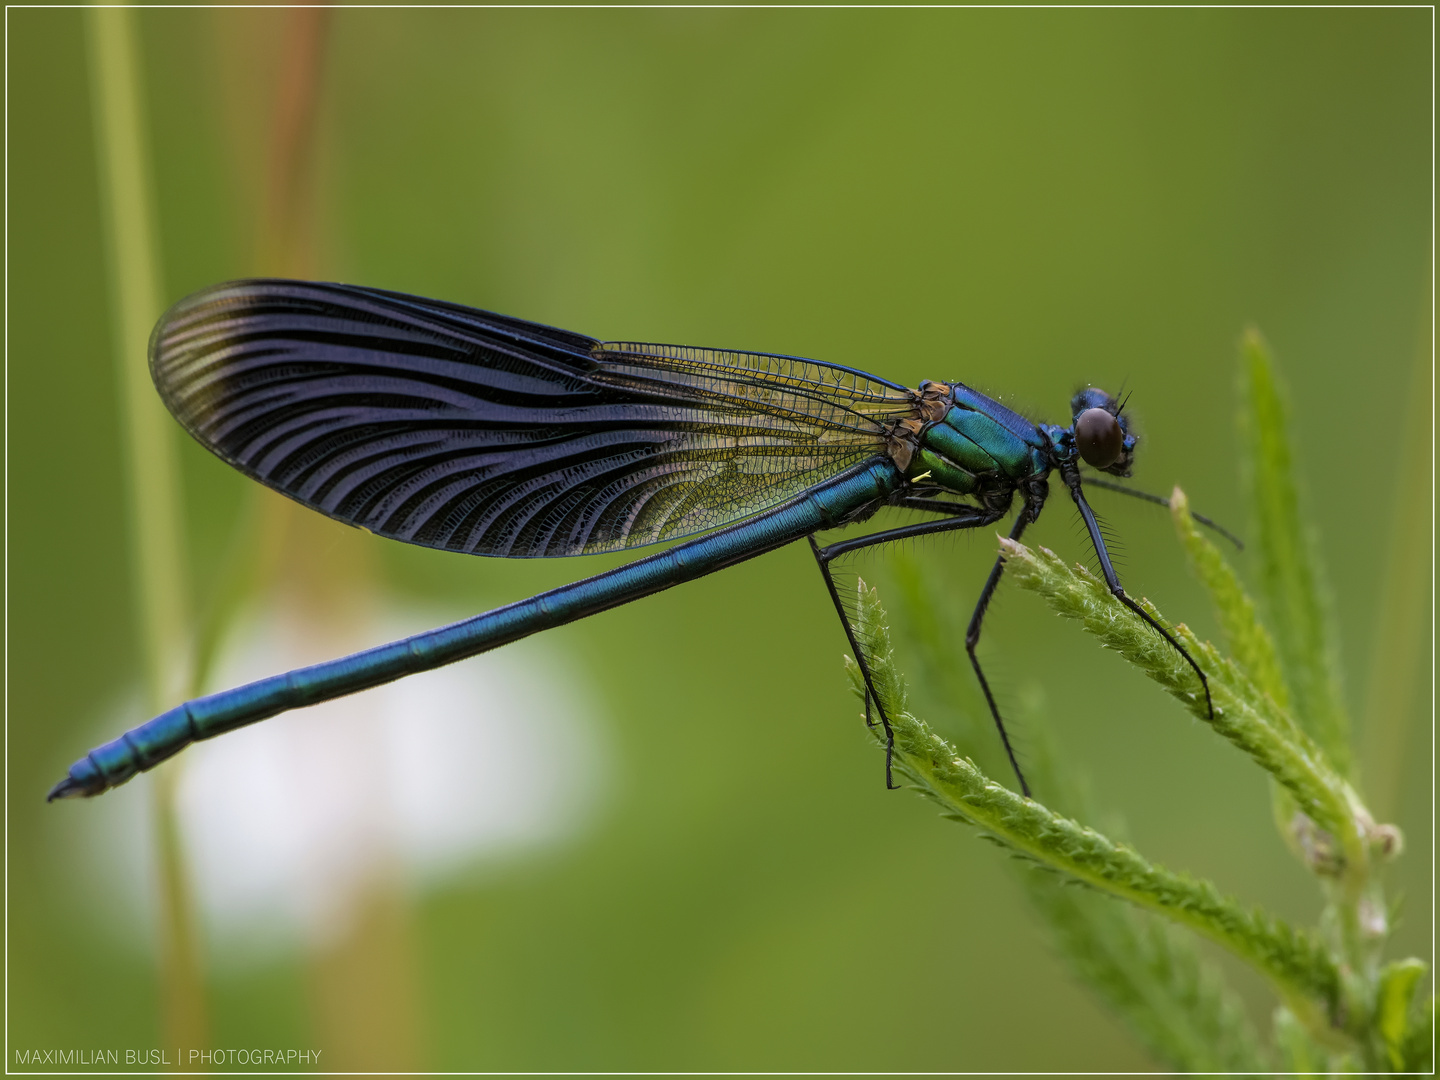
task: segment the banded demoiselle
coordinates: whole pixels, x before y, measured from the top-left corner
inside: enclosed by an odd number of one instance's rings
[[[382,536],[442,550],[511,558],[557,557],[620,550],[695,536],[658,554],[433,631],[180,704],[78,760],[48,798],[96,795],[150,768],[192,743],[275,715],[450,663],[682,583],[807,537],[866,682],[887,737],[886,782],[891,786],[893,735],[830,568],[842,554],[889,541],[994,524],[1021,502],[1009,535],[1018,540],[1047,501],[1049,475],[1057,470],[1082,517],[1110,591],[1190,662],[1209,701],[1207,679],[1187,650],[1123,590],[1082,487],[1080,463],[1118,477],[1129,477],[1137,441],[1119,401],[1096,388],[1074,394],[1069,427],[1033,422],[960,382],[924,381],[914,390],[847,367],[776,354],[598,340],[511,317],[377,289],[277,279],[220,284],[177,303],[157,324],[150,343],[151,376],[168,409],[199,442],[240,471],[314,510]],[[984,614],[1004,570],[997,559],[975,607],[965,645],[1020,787],[1030,793],[976,652]],[[863,522],[884,506],[920,511],[927,520],[820,547],[814,533]]]

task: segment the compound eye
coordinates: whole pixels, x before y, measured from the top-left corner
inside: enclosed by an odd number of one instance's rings
[[[1114,464],[1122,456],[1124,439],[1122,430],[1116,417],[1104,408],[1090,408],[1081,413],[1075,422],[1074,431],[1080,455],[1085,462],[1095,468],[1104,469]]]

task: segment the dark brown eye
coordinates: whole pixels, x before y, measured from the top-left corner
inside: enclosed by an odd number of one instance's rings
[[[1086,463],[1096,468],[1107,468],[1119,459],[1123,450],[1123,433],[1116,417],[1103,408],[1090,408],[1081,413],[1075,422],[1074,429],[1076,441],[1080,455]]]

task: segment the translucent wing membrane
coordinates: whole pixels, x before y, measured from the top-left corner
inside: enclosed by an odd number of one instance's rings
[[[486,555],[541,557],[608,551],[659,542],[715,528],[777,506],[814,484],[884,452],[885,425],[912,412],[907,390],[857,372],[796,357],[610,342],[473,309],[373,289],[287,281],[249,281],[214,287],[180,302],[160,321],[150,345],[152,376],[171,413],[204,445],[246,474],[331,517],[410,543]]]

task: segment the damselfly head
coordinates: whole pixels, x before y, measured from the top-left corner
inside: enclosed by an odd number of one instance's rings
[[[1129,476],[1137,438],[1128,431],[1129,425],[1119,401],[1097,388],[1086,388],[1076,393],[1072,399],[1073,429],[1076,449],[1083,460],[1093,467],[1120,476]]]

